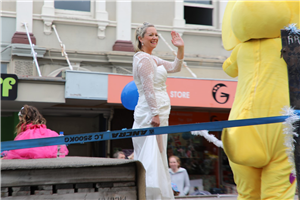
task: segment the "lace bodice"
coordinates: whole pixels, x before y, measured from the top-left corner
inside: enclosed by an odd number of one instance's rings
[[[149,107],[150,107],[152,116],[158,115],[158,108],[156,96],[155,91],[161,89],[165,85],[166,75],[163,77],[161,76],[158,81],[157,75],[157,71],[159,67],[163,66],[165,71],[169,73],[179,72],[181,69],[184,60],[179,60],[176,56],[174,62],[164,61],[166,60],[161,59],[156,56],[151,55],[144,52],[139,52],[134,55],[133,60],[133,76],[140,94],[140,95],[144,95]],[[160,84],[163,82],[164,85]]]

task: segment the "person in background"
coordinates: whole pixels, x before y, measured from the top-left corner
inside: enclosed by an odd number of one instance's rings
[[[16,141],[21,140],[34,139],[50,137],[57,137],[60,135],[54,131],[47,129],[46,124],[46,120],[34,106],[24,105],[21,109],[18,114],[19,118],[19,122],[16,127],[16,131],[17,135],[14,140]],[[2,152],[3,159],[29,159],[52,158],[56,158],[58,154],[61,157],[65,157],[69,152],[65,145],[61,145],[59,154],[58,153],[58,149],[57,145],[52,145],[54,146],[49,146],[29,148],[13,150]]]
[[[126,159],[125,153],[122,151],[116,151],[118,152],[114,153],[113,157],[119,159]]]
[[[180,193],[179,192],[179,196],[184,196],[188,195],[190,187],[190,182],[188,174],[186,170],[186,169],[180,167],[181,161],[180,163],[180,159],[176,156],[171,156],[169,159],[169,167],[170,165],[169,171],[171,178],[171,182],[177,185],[177,187]]]

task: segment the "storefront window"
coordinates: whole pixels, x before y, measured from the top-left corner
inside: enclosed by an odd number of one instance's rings
[[[229,187],[231,183],[234,188],[232,173],[227,158],[222,149],[209,142],[203,136],[195,136],[188,132],[181,133],[169,134],[167,151],[168,157],[175,155],[179,157],[181,161],[181,166],[187,170],[191,181],[190,195],[194,193],[196,190],[203,191],[207,191],[213,193],[218,192],[228,193],[223,184],[224,182]],[[169,120],[170,125],[187,124],[214,121],[222,121],[228,119],[228,113],[197,112],[190,112],[172,111]],[[208,132],[213,135],[220,140],[221,132]]]
[[[218,184],[217,185],[218,174],[219,176],[218,167],[219,162],[218,153],[218,147],[213,147],[201,136],[193,136],[188,132],[186,133],[182,133],[170,134],[168,138],[168,147],[167,151],[168,153],[168,157],[175,155],[179,157],[181,161],[181,167],[185,168],[188,172],[189,176],[191,180],[199,180],[197,181],[203,184],[195,186],[200,190],[210,191],[212,188],[216,188]],[[190,192],[190,194],[194,189],[192,186]]]

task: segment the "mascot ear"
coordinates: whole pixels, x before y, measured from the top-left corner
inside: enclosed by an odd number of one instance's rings
[[[229,1],[228,1],[224,14],[222,24],[222,39],[224,47],[228,51],[233,49],[234,47],[240,43],[241,43],[239,39],[234,35],[231,25],[231,21],[232,11],[237,0],[231,0]]]

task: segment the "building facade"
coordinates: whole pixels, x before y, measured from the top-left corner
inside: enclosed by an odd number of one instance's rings
[[[180,72],[169,75],[167,84],[172,106],[170,118],[170,125],[184,124],[220,120],[227,120],[235,92],[236,80],[226,75],[222,69],[222,64],[230,54],[223,48],[221,34],[222,18],[226,5],[226,1],[200,1],[168,0],[164,1],[120,0],[62,1],[50,0],[38,1],[29,0],[25,1],[1,1],[1,72],[3,76],[17,75],[16,83],[10,82],[10,86],[4,87],[4,80],[2,86],[1,117],[1,141],[14,140],[14,128],[18,121],[17,113],[24,104],[36,106],[46,118],[48,127],[58,132],[63,130],[66,135],[111,130],[119,130],[123,128],[131,128],[133,121],[133,112],[124,108],[120,100],[120,94],[125,85],[132,80],[132,60],[134,53],[134,35],[136,27],[146,21],[155,25],[159,33],[171,44],[171,37],[170,32],[174,30],[180,33],[185,43],[185,61],[188,66],[197,77],[196,79],[185,67]],[[205,190],[215,187],[220,187],[224,178],[220,165],[222,151],[212,146],[198,137],[192,138],[183,132],[169,136],[168,152],[179,156],[190,173],[191,179],[203,179],[210,181],[203,184]],[[86,156],[111,157],[114,151],[120,149],[129,153],[133,150],[131,140],[119,140],[81,144],[69,146],[71,156]],[[161,40],[153,53],[163,59],[172,61],[174,57],[168,45]],[[188,168],[195,165],[202,166],[199,168]],[[220,133],[216,131],[215,136],[220,137]],[[220,92],[212,89],[217,86]],[[14,91],[16,98],[11,98]],[[6,90],[10,92],[4,96]],[[225,93],[230,95],[221,96]]]

